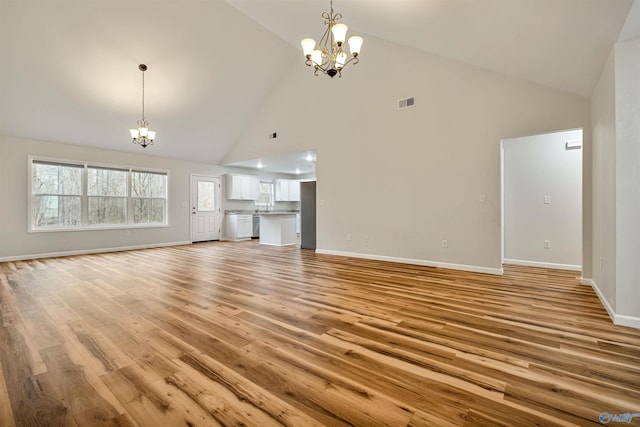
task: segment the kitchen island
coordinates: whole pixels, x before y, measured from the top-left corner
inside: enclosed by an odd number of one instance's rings
[[[296,212],[290,212],[282,213],[278,212],[260,213],[260,244],[268,245],[281,246],[293,245],[297,244],[296,223]]]

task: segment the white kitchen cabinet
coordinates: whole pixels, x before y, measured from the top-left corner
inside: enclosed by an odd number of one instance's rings
[[[231,200],[256,200],[259,196],[259,187],[260,181],[258,177],[246,175],[230,174],[225,175],[226,187],[225,185],[226,193],[226,199]]]
[[[275,201],[300,201],[300,180],[280,179],[275,179]]]
[[[290,201],[300,201],[300,181],[298,180],[289,180],[289,191]]]
[[[223,233],[223,240],[237,241],[240,240],[250,240],[253,234],[253,214],[226,214]]]

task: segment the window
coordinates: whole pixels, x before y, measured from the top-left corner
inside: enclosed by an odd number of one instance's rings
[[[79,226],[81,222],[82,176],[82,168],[75,165],[55,164],[34,161],[32,177],[32,202],[33,222],[34,226],[42,228]]]
[[[87,186],[88,204],[88,225],[103,224],[126,224],[127,218],[126,201],[127,203],[127,170],[121,170],[109,169],[89,167],[87,168],[88,182]]]
[[[200,212],[216,212],[215,199],[216,183],[208,181],[202,181],[198,180],[197,185],[197,210]]]
[[[261,181],[259,185],[259,196],[255,203],[256,206],[274,206],[274,186],[273,182],[269,181]]]
[[[165,223],[166,201],[166,175],[155,173],[137,171],[131,173],[132,177],[132,193],[133,221],[135,224],[148,223]]]
[[[31,213],[30,230],[34,231],[63,229],[68,230],[103,228],[121,226],[167,225],[167,186],[168,176],[166,172],[149,171],[120,167],[109,167],[29,158],[32,176],[30,194]]]

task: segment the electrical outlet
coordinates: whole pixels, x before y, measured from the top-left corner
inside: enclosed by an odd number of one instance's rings
[[[442,240],[442,244],[441,247],[444,248],[448,248],[448,240]]]
[[[551,196],[547,195],[545,195],[544,198],[544,204],[551,204]]]
[[[486,203],[486,198],[485,194],[480,194],[479,197],[479,202],[482,203]]]
[[[350,233],[347,233],[346,235],[346,239],[347,241],[351,241],[352,237]]]
[[[545,249],[549,249],[551,248],[551,244],[550,240],[544,240],[544,247]]]

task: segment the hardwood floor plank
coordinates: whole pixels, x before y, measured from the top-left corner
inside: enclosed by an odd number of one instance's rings
[[[268,247],[251,242],[216,242],[134,251],[0,263],[0,426],[124,426],[128,427],[241,425],[330,426],[573,426],[600,425],[599,413],[640,413],[640,330],[613,325],[593,290],[580,284],[577,272],[506,265],[502,276],[317,254],[294,247]],[[640,426],[640,416],[629,424]]]
[[[67,353],[68,349],[63,346],[54,346],[40,351],[47,366],[49,374],[56,386],[62,399],[69,408],[71,415],[80,426],[100,426],[105,422],[119,415],[115,408],[96,391],[85,378],[85,372],[82,366],[75,365]]]
[[[411,409],[391,399],[387,396],[377,393],[366,385],[354,382],[316,365],[309,364],[304,360],[291,353],[280,351],[270,347],[265,343],[259,344],[252,344],[254,350],[261,359],[267,359],[268,363],[261,365],[257,369],[270,372],[279,378],[283,385],[284,395],[295,398],[295,400],[332,417],[334,421],[349,425],[376,426],[384,426],[407,425],[412,415]]]
[[[121,403],[135,423],[141,426],[221,426],[219,422],[175,387],[162,379],[149,375],[139,367],[132,365],[104,375],[101,378]]]
[[[10,398],[7,386],[5,380],[4,375],[0,375],[0,426],[15,427],[14,417],[13,412],[11,405]],[[0,373],[3,372],[2,364],[0,360]]]
[[[21,384],[17,384],[11,388],[10,394],[10,398],[14,411],[16,426],[49,426],[82,427],[76,420],[70,407],[67,406],[59,394],[54,382],[47,372],[34,377],[26,378]]]
[[[216,384],[222,387],[226,392],[228,400],[233,400],[243,403],[244,412],[235,413],[230,419],[224,420],[226,425],[234,425],[246,423],[264,426],[271,425],[282,425],[291,427],[304,426],[319,426],[323,425],[299,411],[250,382],[237,373],[203,354],[188,354],[180,357],[180,361],[206,379],[202,384],[211,390],[212,397],[221,395],[220,391],[213,390],[210,384]],[[206,399],[202,392],[192,393],[188,394],[201,401]],[[188,378],[176,379],[185,382]],[[215,412],[221,412],[217,408]],[[230,413],[224,416],[229,417]]]

